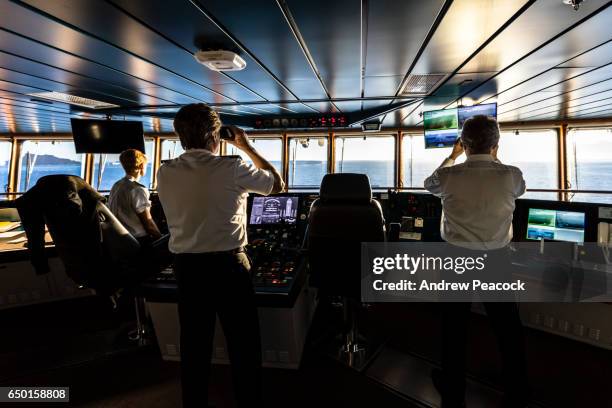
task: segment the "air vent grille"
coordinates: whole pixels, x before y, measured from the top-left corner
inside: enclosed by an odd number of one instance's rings
[[[44,99],[56,102],[60,102],[83,107],[92,109],[113,108],[119,107],[119,105],[109,103],[87,98],[76,96],[58,92],[41,92],[37,93],[31,93],[27,95],[36,98]]]
[[[436,86],[447,75],[441,74],[431,74],[421,75],[417,74],[415,75],[411,75],[407,78],[406,83],[401,92],[401,95],[406,96],[424,96],[429,94]]]

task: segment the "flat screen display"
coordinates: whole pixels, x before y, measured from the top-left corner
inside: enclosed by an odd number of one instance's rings
[[[453,146],[458,136],[457,109],[446,109],[448,110],[427,111],[423,113],[424,117],[423,123],[424,125],[424,130],[425,148],[441,148]]]
[[[490,116],[496,119],[497,117],[497,103],[492,103],[486,104],[459,107],[457,110],[459,135],[464,124],[466,120],[472,117],[477,115],[481,115]]]
[[[271,197],[254,197],[252,203],[249,224],[254,225],[285,224],[295,224],[297,219],[298,201],[300,197],[294,196],[273,196]]]
[[[120,153],[125,150],[130,149],[136,149],[145,152],[144,135],[142,122],[136,121],[89,120],[77,119],[71,119],[72,131],[75,144],[76,153]]]
[[[580,243],[584,242],[585,226],[585,213],[581,212],[564,211],[544,209],[530,208],[528,213],[527,228],[527,240],[541,240],[539,239]]]

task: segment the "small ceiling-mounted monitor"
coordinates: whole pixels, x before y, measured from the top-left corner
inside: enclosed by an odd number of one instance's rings
[[[444,109],[446,110],[427,111],[423,112],[423,119],[425,146],[426,149],[433,148],[441,148],[453,146],[458,136],[457,109]]]
[[[72,131],[75,147],[77,153],[106,153],[113,154],[120,153],[128,149],[136,149],[145,152],[144,135],[142,122],[136,121],[88,120],[90,119],[71,119]]]
[[[497,119],[497,103],[491,103],[489,104],[484,104],[468,106],[462,106],[457,109],[458,123],[458,134],[461,135],[461,130],[466,120],[474,116],[479,115],[483,115],[492,117]]]

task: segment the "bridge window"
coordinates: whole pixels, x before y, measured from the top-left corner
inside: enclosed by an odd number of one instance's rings
[[[11,142],[7,140],[0,140],[0,183],[1,191],[4,192],[8,191],[10,162],[12,146]],[[0,195],[1,200],[7,197]]]
[[[558,189],[558,161],[557,132],[553,130],[520,130],[517,135],[515,131],[507,131],[501,132],[500,145],[498,155],[500,162],[518,167],[522,172],[528,189]],[[558,199],[558,194],[551,192],[527,192],[522,198],[554,200]]]
[[[161,159],[162,161],[166,160],[170,160],[176,158],[181,155],[185,151],[182,147],[181,142],[177,139],[164,139],[161,143]]]
[[[612,150],[612,129],[573,129],[568,132],[566,143],[566,149],[568,161],[568,178],[571,188],[577,190],[597,190],[612,191],[612,180],[609,176],[612,172],[612,158],[610,154]],[[612,203],[612,194],[577,193],[570,197],[572,201]]]
[[[402,141],[402,161],[403,169],[402,184],[404,188],[423,188],[425,179],[430,176],[437,167],[451,154],[451,148],[445,148],[425,149],[425,143],[423,134],[414,134],[412,135],[404,135]],[[464,161],[464,155],[456,161],[459,163]]]
[[[38,179],[46,175],[61,174],[75,175],[83,177],[84,167],[84,155],[76,153],[73,141],[64,140],[44,141],[27,140],[22,143],[19,162],[20,164],[18,191],[22,192],[26,191],[34,185]]]
[[[282,139],[278,138],[250,138],[251,142],[259,153],[265,158],[270,161],[273,166],[282,174]],[[252,163],[251,159],[241,150],[227,143],[226,148],[226,155],[238,155],[241,157],[247,162]]]
[[[363,173],[368,175],[372,187],[391,187],[395,186],[395,141],[393,136],[371,136],[367,137],[361,136],[348,137],[337,137],[335,141],[335,173]]]
[[[103,191],[109,191],[114,183],[126,175],[119,161],[119,154],[94,154],[94,161],[92,181],[92,185],[98,190]],[[152,173],[154,156],[154,140],[145,140],[145,153],[148,159],[146,172],[145,176],[140,179],[140,183],[149,188],[151,188]]]
[[[297,188],[304,187],[319,188],[323,176],[327,173],[328,165],[328,142],[326,137],[303,136],[289,139],[289,163],[288,186]]]

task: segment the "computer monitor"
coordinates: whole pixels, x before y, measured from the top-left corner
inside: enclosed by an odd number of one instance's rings
[[[262,197],[258,196],[253,198],[249,222],[250,225],[290,224],[295,224],[297,219],[298,204],[299,196],[280,196]]]
[[[457,109],[447,109],[445,110],[427,111],[423,113],[423,117],[425,146],[425,149],[450,147],[454,144],[458,136]]]
[[[584,242],[585,228],[585,213],[581,212],[554,210],[547,209],[529,208],[527,223],[527,234],[526,238],[529,240],[538,240],[542,239],[547,240],[582,243]]]
[[[71,119],[72,131],[75,147],[77,153],[120,153],[125,150],[130,149],[137,149],[144,153],[145,151],[144,135],[142,122],[136,121],[124,121]]]
[[[457,109],[458,123],[458,134],[460,135],[464,124],[466,120],[472,117],[477,115],[481,115],[490,116],[496,119],[497,117],[497,103],[491,103],[489,104],[485,104],[469,106],[462,106]]]

